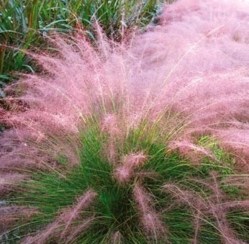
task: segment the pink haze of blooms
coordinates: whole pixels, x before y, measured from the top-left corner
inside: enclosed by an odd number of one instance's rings
[[[164,112],[184,122],[180,130],[174,131],[166,121],[162,129],[169,130],[169,141],[173,149],[185,153],[193,150],[199,153],[210,154],[206,150],[194,145],[194,135],[210,134],[219,139],[222,145],[233,152],[246,169],[249,169],[247,162],[249,156],[249,2],[241,0],[179,0],[174,5],[165,5],[157,26],[150,25],[143,33],[135,33],[130,41],[119,44],[107,40],[98,27],[98,45],[94,47],[80,34],[69,41],[57,36],[51,38],[51,42],[59,49],[58,54],[30,54],[43,69],[44,73],[23,75],[17,83],[6,89],[7,97],[4,101],[11,107],[10,111],[0,110],[0,121],[11,127],[2,134],[0,140],[0,174],[6,174],[0,182],[0,191],[5,191],[16,182],[27,178],[21,172],[21,168],[50,168],[56,165],[51,159],[63,152],[73,166],[79,163],[78,152],[78,134],[90,115],[104,113],[103,130],[109,130],[110,140],[108,147],[110,158],[115,159],[115,137],[122,137],[129,128],[136,126],[143,119],[157,122]],[[113,101],[124,106],[113,116],[108,106]],[[151,221],[160,224],[155,214]],[[19,92],[13,92],[13,86]]]

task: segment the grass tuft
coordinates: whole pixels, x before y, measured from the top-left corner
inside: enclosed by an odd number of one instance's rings
[[[217,204],[225,204],[243,196],[239,188],[231,184],[224,186],[226,194],[215,190],[221,180],[231,176],[235,172],[232,164],[227,161],[223,161],[225,165],[219,165],[208,157],[204,158],[199,166],[194,165],[185,157],[181,156],[177,153],[168,151],[166,145],[162,143],[163,134],[159,137],[147,125],[147,133],[142,137],[138,137],[143,126],[130,130],[124,140],[116,145],[119,149],[116,162],[110,162],[105,152],[105,145],[108,141],[108,133],[101,130],[101,123],[96,119],[90,119],[82,131],[81,136],[81,145],[79,149],[80,165],[67,169],[65,156],[58,155],[57,159],[62,167],[59,173],[37,172],[33,175],[31,180],[25,182],[21,187],[22,191],[12,197],[11,203],[17,205],[27,205],[38,210],[38,214],[34,215],[31,221],[19,220],[18,235],[15,229],[8,233],[9,241],[17,241],[28,235],[35,240],[42,237],[38,230],[47,230],[49,224],[57,222],[59,217],[69,208],[75,205],[76,200],[90,189],[96,192],[96,198],[89,207],[80,211],[77,218],[73,220],[70,226],[69,243],[109,243],[118,231],[123,243],[191,243],[196,230],[199,243],[222,243],[222,230],[217,221],[215,213],[208,211]],[[115,169],[122,163],[123,156],[142,150],[147,156],[147,161],[134,170],[133,175],[125,182],[119,182],[114,176]],[[225,221],[233,223],[229,228],[244,240],[249,240],[245,230],[248,226],[248,208],[240,209],[243,199],[235,208],[237,212],[231,212],[227,215],[222,215]],[[228,156],[211,137],[200,138],[200,144],[208,144],[214,153],[220,156],[220,160],[227,160]],[[62,234],[69,222],[62,222],[54,230],[54,234],[47,236],[47,244]],[[157,235],[148,230],[143,218],[155,214],[159,220],[151,219],[152,223],[161,225],[156,227]],[[134,190],[138,184],[143,186],[145,195],[139,200],[139,196],[134,198]],[[93,217],[86,231],[82,231],[73,236],[81,224],[89,219]],[[222,197],[218,202],[211,200],[220,193]],[[196,217],[202,223],[196,228]]]

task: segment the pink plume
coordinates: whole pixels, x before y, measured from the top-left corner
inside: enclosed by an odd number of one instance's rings
[[[117,231],[113,233],[111,241],[112,244],[122,244],[122,234],[118,231]]]
[[[42,231],[37,232],[37,234],[33,236],[29,236],[22,241],[23,244],[44,244],[48,242],[52,238],[63,239],[68,238],[68,244],[73,239],[80,233],[80,229],[82,231],[87,229],[90,224],[94,220],[91,218],[81,220],[82,224],[80,225],[73,225],[75,221],[81,218],[80,214],[92,204],[97,195],[93,190],[89,190],[79,198],[76,204],[67,208],[64,208],[54,221],[46,226]]]
[[[137,204],[137,208],[139,212],[140,216],[140,220],[145,232],[148,236],[153,238],[157,240],[158,239],[163,236],[166,238],[165,233],[166,235],[166,228],[161,220],[159,216],[156,212],[153,207],[153,199],[149,194],[141,185],[137,184],[134,186],[133,193],[133,197],[135,201]]]
[[[74,221],[79,217],[80,212],[86,209],[92,204],[95,199],[97,195],[97,193],[92,190],[88,190],[87,192],[83,194],[83,196],[78,199],[78,203],[75,206],[71,207],[70,208],[68,212],[66,211],[63,212],[63,216],[60,216],[64,218],[64,221],[66,224],[62,233],[61,232],[61,236],[65,236],[69,227],[72,223]]]
[[[121,161],[121,165],[116,168],[114,173],[114,177],[118,182],[123,183],[128,182],[134,174],[135,169],[141,166],[146,162],[147,158],[147,157],[143,152],[139,152],[137,153],[132,153],[123,157]]]
[[[1,218],[0,227],[0,234],[4,233],[6,231],[14,224],[21,219],[25,221],[28,221],[33,215],[38,214],[38,211],[36,209],[27,207],[25,206],[0,206],[0,214]]]

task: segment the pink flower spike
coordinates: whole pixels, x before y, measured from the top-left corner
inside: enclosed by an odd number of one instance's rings
[[[121,161],[121,165],[116,168],[114,172],[114,178],[120,183],[125,183],[129,181],[134,175],[136,168],[143,165],[147,159],[147,158],[142,151],[138,153],[132,153],[127,155],[123,157]]]
[[[81,196],[78,200],[78,203],[74,206],[69,208],[68,211],[63,212],[61,216],[62,220],[66,223],[66,225],[62,233],[61,232],[61,236],[65,236],[67,233],[69,227],[72,223],[72,222],[78,218],[81,211],[86,209],[87,208],[92,204],[95,199],[97,195],[97,193],[92,190],[89,190]]]

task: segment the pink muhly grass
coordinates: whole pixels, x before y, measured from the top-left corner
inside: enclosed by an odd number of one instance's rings
[[[243,170],[248,171],[249,169],[248,161],[249,157],[249,150],[248,152],[249,144],[249,127],[246,123],[242,123],[240,122],[235,124],[234,128],[229,129],[228,131],[223,129],[217,132],[217,138],[222,142],[222,146],[228,151],[230,151],[236,158]]]
[[[169,149],[174,150],[174,151],[178,150],[181,155],[185,156],[190,159],[190,161],[194,164],[199,164],[202,158],[204,157],[208,157],[214,160],[217,160],[211,151],[206,148],[203,147],[190,142],[189,140],[182,140],[180,141],[174,141],[170,144],[169,145]]]
[[[153,207],[153,200],[151,196],[149,194],[141,185],[137,184],[134,186],[133,193],[133,197],[135,201],[137,204],[137,208],[140,215],[140,220],[143,227],[149,238],[153,237],[152,238],[156,240],[162,237],[166,238],[165,233],[166,233],[166,229],[163,223],[160,218],[159,214],[157,213]]]
[[[64,237],[63,239],[65,238],[65,240],[62,240],[66,243],[64,244],[75,243],[76,238],[83,233],[85,233],[87,230],[92,224],[95,220],[95,217],[89,217],[85,219],[84,219],[83,223],[79,224],[75,229],[71,230],[70,231],[67,236],[68,237]]]
[[[247,72],[248,73],[248,36],[248,3],[241,1],[232,2],[224,1],[188,1],[180,0],[164,9],[163,13],[160,19],[160,25],[140,36],[144,45],[137,45],[136,50],[138,57],[144,57],[138,66],[142,69],[141,76],[143,79],[143,85],[149,84],[151,78],[157,87],[153,86],[154,92],[158,94],[154,100],[155,106],[163,107],[163,106],[176,108],[184,113],[190,119],[188,128],[190,133],[199,132],[206,132],[210,131],[214,134],[225,127],[228,134],[230,130],[234,127],[231,122],[239,120],[241,116],[248,119],[248,90],[249,92]],[[151,67],[156,67],[157,73],[152,72]],[[141,41],[138,37],[136,40],[137,44]],[[239,39],[233,39],[239,34]],[[223,122],[227,123],[226,127]]]
[[[162,238],[166,238],[165,234],[166,230],[166,229],[163,223],[160,219],[160,215],[159,215],[151,209],[151,210],[141,215],[141,223],[143,226],[145,231],[149,237],[150,239],[151,237],[156,240]],[[165,240],[166,242],[166,239]]]
[[[67,235],[67,231],[69,227],[72,223],[74,221],[79,217],[79,213],[83,210],[87,209],[93,202],[97,195],[94,191],[90,190],[89,190],[81,197],[78,200],[78,202],[74,207],[69,209],[68,213],[63,213],[64,217],[64,221],[66,224],[62,233],[61,234],[62,237],[66,235]]]
[[[54,238],[58,239],[64,243],[66,244],[73,243],[78,236],[86,231],[93,222],[96,219],[93,217],[89,217],[84,219],[82,223],[73,228],[70,228],[70,231],[67,236],[65,236],[61,237],[60,233],[60,229],[62,229],[63,225],[63,224],[56,221],[48,225],[44,230],[40,231],[37,235],[33,236],[26,237],[21,243],[24,244],[43,244],[48,243],[49,240]]]
[[[118,126],[117,116],[114,114],[107,114],[103,119],[101,128],[102,130],[102,131],[106,132],[111,136],[109,137],[114,137],[119,134],[120,134],[120,128]]]
[[[248,45],[249,41],[249,5],[247,1],[207,0],[180,0],[164,8],[157,26],[150,26],[144,32],[132,33],[133,39],[116,43],[107,39],[97,24],[96,31],[97,40],[93,46],[80,29],[75,36],[70,37],[55,35],[48,38],[57,51],[53,53],[29,54],[38,64],[43,72],[39,74],[24,74],[15,85],[7,87],[4,102],[8,111],[0,107],[0,122],[5,124],[10,128],[0,135],[0,175],[4,177],[0,183],[0,194],[34,172],[55,172],[62,176],[80,163],[82,143],[81,136],[87,129],[89,118],[95,120],[105,141],[103,158],[110,163],[112,177],[119,183],[129,183],[133,186],[132,199],[135,203],[141,225],[147,237],[156,239],[170,235],[160,216],[160,211],[156,210],[154,197],[142,185],[146,178],[157,179],[157,172],[140,170],[151,159],[145,153],[134,148],[128,153],[124,142],[132,130],[139,129],[138,139],[142,141],[144,136],[152,137],[151,143],[158,140],[165,145],[165,151],[177,151],[199,167],[203,157],[207,157],[216,164],[220,163],[209,149],[196,143],[199,136],[208,135],[216,138],[221,146],[237,157],[237,163],[243,164],[245,169],[249,171],[248,163],[249,155],[249,111],[249,79],[248,75],[249,59]],[[185,204],[192,210],[195,230],[194,243],[198,242],[199,233],[202,228],[202,219],[210,215],[215,219],[217,227],[224,243],[239,243],[227,219],[227,213],[233,209],[248,209],[248,200],[233,201],[227,198],[220,188],[220,181],[213,174],[210,181],[201,180],[197,182],[212,192],[210,196],[203,196],[196,192],[183,188],[176,183],[165,183],[163,189],[172,196],[173,204]],[[26,244],[46,243],[55,238],[72,244],[92,223],[96,218],[87,216],[83,218],[82,212],[89,207],[97,196],[93,190],[89,190],[78,199],[76,203],[61,210],[53,221],[32,236],[25,238],[22,242]],[[29,211],[22,207],[8,207],[0,208],[1,219],[8,226],[12,222],[29,215]],[[118,244],[122,233],[118,231],[112,235]],[[65,156],[67,162],[63,166],[59,161],[58,156]]]
[[[50,224],[44,228],[46,229],[40,230],[38,234],[34,236],[29,236],[23,239],[21,243],[24,244],[35,244],[35,243],[39,244],[43,244],[47,243],[50,238],[51,240],[51,237],[56,236],[58,239],[58,230],[60,226],[58,223],[59,222],[54,222]]]
[[[121,137],[121,131],[120,124],[118,120],[118,116],[114,114],[106,114],[103,119],[102,123],[101,124],[101,130],[106,133],[108,134],[108,142],[106,146],[106,152],[108,159],[110,162],[115,164],[116,156],[116,151],[115,144],[117,140]]]
[[[230,244],[234,243],[239,244],[239,243],[244,244],[246,243],[242,241],[237,239],[234,232],[230,226],[226,217],[227,212],[232,209],[249,209],[249,202],[248,200],[240,201],[222,202],[222,200],[223,194],[217,181],[217,175],[214,173],[211,174],[213,180],[213,184],[210,185],[212,190],[213,190],[214,196],[214,203],[212,202],[208,205],[210,205],[210,210],[211,214],[215,217],[221,236],[224,241],[224,243]]]
[[[16,173],[0,173],[0,196],[2,196],[13,189],[13,188],[18,187],[16,186],[25,179],[25,175]]]
[[[222,180],[221,183],[224,185],[229,185],[234,186],[241,190],[243,193],[247,195],[248,194],[249,182],[249,178],[247,174],[238,175],[240,174],[236,175],[233,175]]]
[[[56,219],[51,223],[46,226],[43,230],[39,231],[36,235],[28,237],[24,239],[23,244],[33,244],[37,243],[41,244],[46,243],[53,237],[59,238],[60,240],[69,239],[64,243],[68,243],[78,235],[82,233],[80,232],[87,229],[87,228],[93,220],[93,218],[87,218],[82,220],[80,225],[73,226],[74,222],[79,221],[81,212],[85,210],[90,207],[97,195],[94,191],[89,190],[79,198],[76,204],[67,208],[63,209]]]
[[[8,232],[11,227],[18,221],[22,220],[27,221],[36,214],[38,214],[38,212],[36,209],[27,207],[25,206],[11,206],[7,205],[9,206],[0,206],[0,214],[1,218],[0,227],[0,234],[3,234],[4,232]]]
[[[143,165],[147,159],[146,155],[142,152],[137,152],[139,153],[132,153],[123,157],[122,161],[124,165],[125,165],[136,168]]]
[[[208,207],[204,199],[202,198],[198,195],[190,191],[181,189],[180,187],[174,184],[168,183],[164,185],[163,184],[163,189],[173,195],[176,200],[180,203],[184,203],[197,210],[202,209],[207,209]]]
[[[197,211],[196,215],[194,217],[194,221],[193,225],[194,227],[194,231],[193,244],[198,244],[199,234],[201,227],[202,222],[201,219],[201,212],[199,211]]]
[[[112,244],[121,244],[122,242],[122,236],[120,232],[119,231],[115,231],[117,232],[113,233],[112,238],[111,237]]]
[[[163,187],[166,191],[173,195],[180,203],[186,204],[193,210],[194,214],[194,226],[195,228],[194,243],[198,243],[198,236],[201,229],[201,223],[206,215],[210,215],[214,217],[223,242],[227,244],[238,243],[246,243],[237,239],[236,236],[227,219],[227,213],[231,210],[237,210],[241,209],[248,210],[249,208],[249,200],[234,201],[226,200],[224,194],[221,190],[217,180],[217,174],[211,173],[212,182],[210,183],[199,181],[212,190],[213,194],[208,197],[203,197],[195,193],[185,190],[178,186],[174,184],[165,184]]]
[[[114,174],[115,179],[120,183],[124,183],[129,181],[134,174],[134,172],[138,167],[143,165],[147,159],[146,155],[142,152],[137,152],[139,153],[132,153],[123,157],[121,161],[121,165],[116,168]]]
[[[153,201],[149,195],[143,187],[137,184],[134,187],[133,192],[133,196],[139,207],[142,212],[143,213],[148,212],[150,209],[151,204],[152,206]]]

